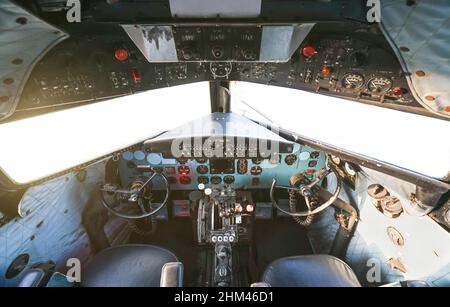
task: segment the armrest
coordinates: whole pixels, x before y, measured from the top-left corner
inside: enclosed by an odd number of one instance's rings
[[[183,264],[180,262],[170,262],[168,263],[167,263],[163,266],[161,274],[160,287],[182,287],[183,281]]]
[[[47,284],[48,280],[48,274],[43,269],[39,268],[35,268],[27,271],[26,271],[19,284],[18,283],[18,287],[43,287]]]

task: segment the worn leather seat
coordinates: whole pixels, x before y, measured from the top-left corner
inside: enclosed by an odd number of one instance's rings
[[[262,276],[262,282],[274,287],[359,287],[361,286],[356,276],[350,267],[340,259],[329,255],[307,255],[305,256],[296,256],[277,259],[268,266]]]
[[[178,262],[177,257],[171,252],[160,247],[148,245],[123,245],[121,246],[107,248],[96,255],[81,276],[81,285],[85,287],[159,287],[162,282],[167,283],[168,277],[161,279],[163,268],[167,263],[173,263]],[[181,273],[178,269],[175,275],[178,279],[182,279],[182,265],[181,268]],[[166,271],[174,272],[172,267],[165,266]]]

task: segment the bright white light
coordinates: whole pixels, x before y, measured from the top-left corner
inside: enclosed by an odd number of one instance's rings
[[[356,153],[439,179],[445,178],[450,170],[450,144],[448,137],[450,130],[450,122],[433,118],[378,107],[342,99],[286,88],[242,82],[234,82],[231,87],[233,111],[251,118],[265,122],[274,121],[283,128],[315,140]],[[260,111],[262,115],[257,113],[254,109]],[[245,105],[242,101],[251,106]]]
[[[158,89],[53,113],[4,124],[0,125],[0,168],[16,183],[22,184],[37,180],[105,155],[134,144],[184,123],[211,113],[209,86],[207,82],[201,82],[167,88]]]

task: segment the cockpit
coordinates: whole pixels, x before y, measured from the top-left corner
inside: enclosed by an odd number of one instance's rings
[[[450,132],[450,94],[448,86],[448,32],[449,3],[417,1],[301,1],[169,0],[165,1],[97,0],[70,1],[56,0],[4,0],[0,5],[0,286],[41,287],[241,287],[261,288],[290,287],[419,287],[450,286],[450,145],[444,137]],[[428,19],[443,21],[429,26]],[[416,27],[433,28],[426,33]]]

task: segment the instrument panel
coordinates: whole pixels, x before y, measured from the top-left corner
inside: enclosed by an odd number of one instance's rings
[[[397,106],[411,110],[417,110],[422,107],[413,97],[410,91],[403,71],[394,53],[381,33],[372,27],[361,25],[350,26],[317,24],[294,52],[290,60],[283,62],[248,61],[240,59],[246,48],[245,39],[249,39],[249,53],[256,53],[260,51],[252,39],[260,36],[258,30],[243,27],[241,31],[230,32],[228,36],[210,33],[213,28],[205,29],[197,33],[194,27],[179,27],[175,35],[184,44],[177,47],[178,56],[184,59],[177,62],[150,63],[123,30],[113,31],[117,25],[98,25],[96,33],[72,35],[69,39],[56,46],[38,62],[25,85],[22,96],[17,106],[18,110],[32,110],[91,102],[153,89],[207,80],[225,81],[238,80],[292,88],[352,99],[387,107]],[[238,46],[239,58],[234,51],[234,45]],[[219,45],[226,49],[217,51]],[[83,23],[80,27],[90,27]],[[238,39],[239,44],[231,44]]]
[[[315,174],[326,165],[326,154],[306,146],[295,144],[293,153],[287,154],[280,154],[273,156],[269,159],[255,158],[212,158],[208,159],[203,157],[190,159],[184,158],[179,159],[169,158],[164,158],[160,152],[146,152],[142,149],[124,152],[120,156],[118,164],[122,187],[128,187],[140,176],[149,175],[138,170],[141,165],[151,166],[155,171],[162,172],[168,179],[171,190],[198,190],[198,184],[202,183],[207,187],[220,184],[233,185],[235,189],[268,189],[272,183],[272,179],[276,178],[279,184],[289,185],[289,180],[292,175],[302,172],[309,178],[314,178]],[[159,178],[155,178],[152,189],[159,190],[164,188]]]

